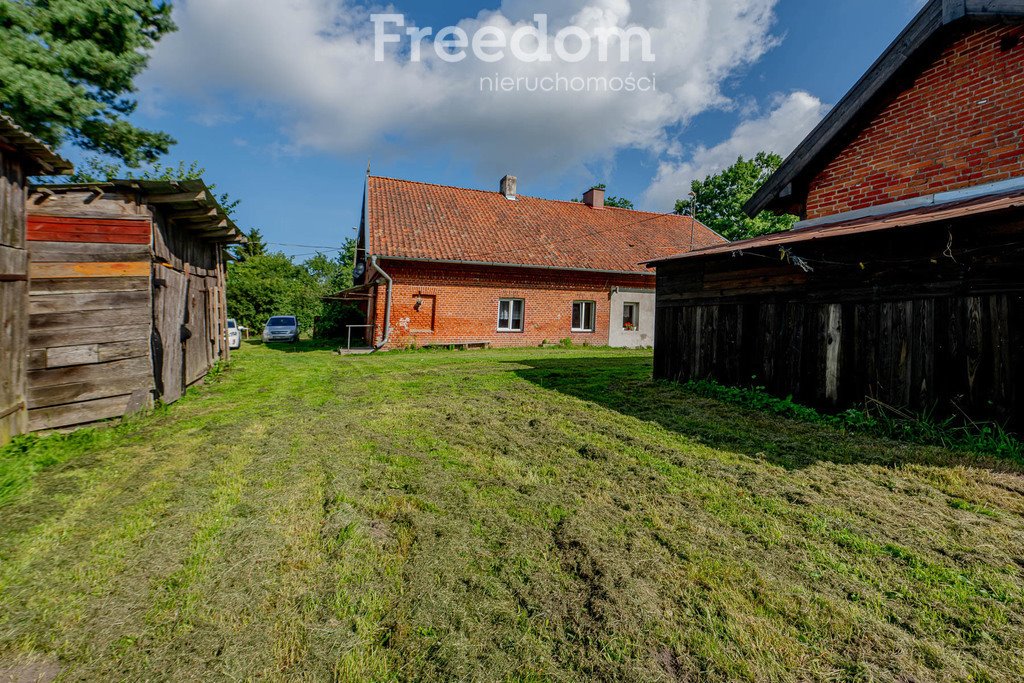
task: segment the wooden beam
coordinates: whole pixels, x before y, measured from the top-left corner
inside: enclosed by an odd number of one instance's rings
[[[170,215],[171,220],[176,221],[186,221],[196,219],[207,219],[219,217],[219,213],[216,208],[205,209],[189,211],[175,212]]]
[[[168,194],[154,194],[146,196],[146,203],[151,204],[165,204],[207,202],[207,196],[206,192],[201,191],[196,193],[191,192]]]
[[[966,0],[943,0],[943,23],[948,24],[964,17],[967,11],[967,4]]]
[[[115,277],[140,277],[149,275],[151,266],[147,260],[138,262],[106,262],[90,263],[86,262],[64,263],[31,263],[29,270],[30,279],[100,278]]]
[[[1016,16],[1024,16],[1024,3],[1020,0],[946,0],[951,2],[962,3],[966,14],[973,16],[1007,15]]]
[[[237,234],[235,230],[222,230],[222,231],[206,233],[202,236],[209,238],[222,238],[233,237]]]
[[[219,220],[219,221],[200,223],[194,223],[187,226],[189,229],[203,233],[208,233],[223,230],[228,228],[228,220]]]

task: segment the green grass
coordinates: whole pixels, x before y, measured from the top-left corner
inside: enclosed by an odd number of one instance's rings
[[[52,667],[68,680],[229,679],[381,681],[707,680],[711,681],[1024,680],[1024,475],[1014,461],[860,435],[732,404],[678,386],[650,381],[650,353],[586,348],[339,356],[320,345],[276,348],[248,343],[216,381],[167,409],[113,429],[21,443],[0,453],[0,673]]]

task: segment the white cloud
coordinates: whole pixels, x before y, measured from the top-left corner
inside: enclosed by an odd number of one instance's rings
[[[641,26],[651,30],[656,63],[600,63],[594,58],[578,64],[523,64],[510,59],[489,65],[471,58],[457,64],[444,63],[426,49],[423,63],[412,63],[393,52],[384,63],[373,62],[373,29],[367,9],[348,0],[186,0],[175,4],[175,19],[181,29],[159,43],[145,82],[150,94],[167,99],[186,97],[201,107],[216,101],[219,115],[231,100],[248,110],[277,118],[285,140],[266,142],[295,148],[345,154],[387,154],[399,150],[450,149],[488,175],[509,171],[524,175],[579,169],[584,162],[606,161],[623,148],[639,148],[661,155],[677,149],[665,132],[710,109],[730,105],[720,86],[732,73],[756,61],[775,44],[771,31],[776,0],[507,0],[497,9],[459,22],[470,34],[481,25],[524,26],[538,10],[551,16],[550,34],[571,22],[588,28]],[[547,75],[555,70],[569,76],[657,75],[657,93],[480,93],[480,78],[495,75],[526,76]]]
[[[749,118],[739,124],[728,139],[712,147],[698,147],[686,161],[674,162],[662,162],[655,178],[645,194],[643,204],[654,211],[671,211],[677,199],[684,198],[689,192],[692,181],[719,172],[732,164],[741,156],[749,158],[761,151],[774,152],[784,156],[789,154],[824,116],[830,107],[806,92],[795,92],[775,101],[771,110],[761,117]]]

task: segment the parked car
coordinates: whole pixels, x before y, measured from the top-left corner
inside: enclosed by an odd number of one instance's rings
[[[297,318],[294,316],[274,316],[268,321],[264,329],[262,337],[264,342],[297,342],[299,339],[299,330]]]
[[[229,349],[234,350],[239,349],[241,345],[241,332],[235,319],[228,319],[227,324],[227,337]]]

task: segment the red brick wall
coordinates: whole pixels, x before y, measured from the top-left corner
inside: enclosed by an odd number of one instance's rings
[[[822,171],[811,183],[805,216],[810,219],[916,197],[988,183],[1024,175],[1024,43],[1005,51],[1001,47],[1002,37],[1021,34],[1018,26],[990,26],[979,28],[955,40],[947,49]]]
[[[655,289],[654,276],[609,275],[537,269],[462,266],[442,264],[382,261],[381,266],[394,280],[391,321],[392,333],[388,348],[467,342],[488,342],[494,347],[536,346],[546,341],[552,344],[569,337],[577,344],[606,345],[608,341],[611,288],[616,287]],[[506,298],[525,299],[524,332],[497,332],[498,301]],[[592,333],[571,333],[572,303],[581,300],[596,302],[596,331]],[[375,344],[382,340],[386,289],[381,285],[374,312]],[[418,297],[424,299],[419,311],[414,308]],[[433,319],[433,331],[428,329]]]

